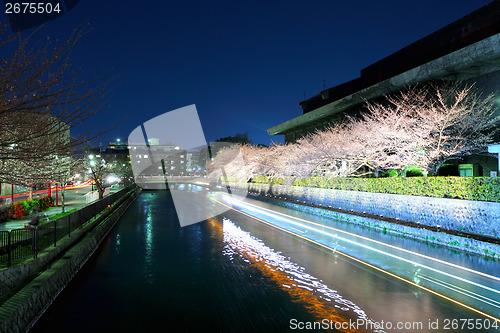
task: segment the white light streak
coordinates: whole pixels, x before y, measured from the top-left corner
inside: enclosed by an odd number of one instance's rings
[[[382,250],[377,249],[367,245],[358,243],[354,241],[303,224],[292,220],[297,220],[311,225],[315,225],[360,238],[367,241],[382,245],[431,260],[437,262],[480,275],[488,277],[495,280],[499,280],[498,277],[493,276],[454,264],[448,263],[438,259],[430,257],[411,251],[377,241],[341,230],[305,220],[287,215],[282,213],[274,212],[268,209],[262,208],[230,198],[226,198],[227,201],[237,206],[240,206],[249,210],[255,212],[280,220],[299,227],[307,228],[320,234],[346,242],[384,255],[434,272],[475,286],[500,295],[499,290],[481,284],[440,270],[387,252]],[[460,292],[463,294],[470,297],[491,305],[491,303],[467,293]],[[442,286],[444,285],[434,281],[434,283]],[[429,281],[428,277],[424,279]],[[447,288],[454,290],[452,287]],[[481,297],[489,299],[483,296]]]
[[[230,198],[224,198],[228,201],[237,205],[239,205],[251,210],[262,213],[271,217],[279,218],[272,215],[278,215],[285,216],[286,219],[278,218],[288,223],[288,219],[293,219],[313,225],[319,226],[328,229],[332,230],[355,237],[371,242],[417,256],[446,265],[469,272],[489,278],[500,282],[500,277],[495,276],[482,272],[448,262],[435,258],[392,245],[352,233],[339,229],[306,220],[270,210],[262,207],[259,207]],[[261,211],[272,212],[267,214]]]

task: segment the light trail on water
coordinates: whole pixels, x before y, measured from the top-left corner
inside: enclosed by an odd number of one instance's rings
[[[495,280],[500,281],[500,277],[495,276],[488,274],[455,264],[409,250],[389,244],[375,240],[359,235],[336,228],[309,221],[296,217],[277,212],[261,207],[259,207],[230,198],[225,198],[228,202],[245,207],[252,210],[256,210],[267,215],[271,217],[282,219],[286,222],[290,222],[290,219],[294,219],[305,223],[318,226],[338,232],[380,245],[401,251],[442,264],[456,268],[489,278]],[[279,215],[284,217],[284,218],[273,216],[274,215]],[[331,236],[330,234],[327,235]]]
[[[311,227],[312,225],[327,229],[392,249],[404,252],[425,259],[486,278],[496,281],[500,281],[499,277],[494,276],[478,271],[405,249],[361,236],[339,229],[319,224],[296,217],[291,216],[229,198],[224,198],[231,206],[212,198],[216,202],[261,222],[306,240],[320,246],[336,252],[346,257],[382,272],[419,288],[427,291],[493,320],[500,321],[500,319],[492,315],[468,305],[453,298],[409,280],[358,258],[354,257],[322,243],[314,240],[306,236],[304,232],[292,227],[287,227],[302,233],[301,235],[286,228],[281,227],[238,209],[232,206],[238,206],[254,213],[263,215],[298,227],[307,228],[306,232],[310,230],[319,234],[333,238],[374,252],[406,263],[426,269],[432,272],[440,274],[488,291],[496,294],[500,294],[499,290],[429,266],[414,261],[352,240]],[[500,308],[497,303],[490,298],[474,293],[455,285],[433,278],[427,276],[419,273],[419,277],[426,281],[430,282],[457,293],[459,293],[495,308]]]

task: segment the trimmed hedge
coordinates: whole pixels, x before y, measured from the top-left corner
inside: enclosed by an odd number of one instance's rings
[[[328,179],[320,177],[313,177],[311,178],[297,178],[293,183],[294,186],[302,186],[357,191],[381,193],[436,197],[483,201],[500,202],[500,178],[496,177],[407,177],[381,178],[334,178]],[[270,179],[267,177],[255,177],[252,182],[259,183],[269,183],[281,185],[287,183],[285,179]]]

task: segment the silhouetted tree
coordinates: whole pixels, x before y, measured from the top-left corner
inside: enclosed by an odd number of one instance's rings
[[[69,136],[70,130],[94,116],[100,109],[114,79],[103,75],[94,74],[86,78],[82,78],[82,72],[73,70],[68,57],[78,40],[87,32],[83,29],[75,29],[66,41],[55,45],[49,40],[41,47],[33,46],[30,40],[31,36],[24,38],[19,35],[6,35],[5,28],[0,31],[3,38],[0,42],[0,86],[0,181],[16,184],[23,184],[40,181],[45,182],[48,175],[44,166],[49,165],[55,156],[69,156],[79,150],[82,144],[91,140],[104,132],[92,135],[88,130],[80,135]]]
[[[248,137],[248,132],[244,133],[238,133],[234,136],[230,136],[217,139],[215,142],[222,142],[235,143],[244,145],[245,144],[251,144],[251,143]]]

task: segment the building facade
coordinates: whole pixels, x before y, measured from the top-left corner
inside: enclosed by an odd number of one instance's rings
[[[144,176],[155,176],[161,174],[168,176],[187,176],[187,151],[180,146],[173,145],[170,143],[160,144],[158,139],[151,138],[147,146],[130,143],[128,146],[128,150],[133,170],[141,170],[141,174]]]

